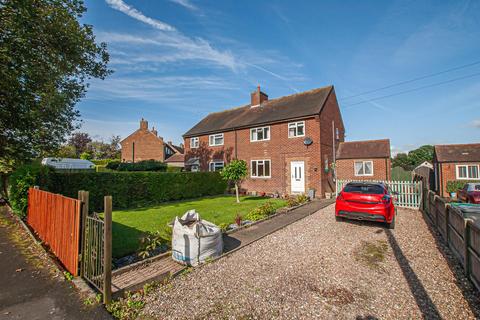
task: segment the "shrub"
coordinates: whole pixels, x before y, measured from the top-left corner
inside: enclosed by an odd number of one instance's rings
[[[447,181],[446,189],[448,193],[455,192],[459,191],[458,190],[463,188],[466,183],[478,183],[478,181],[459,180],[450,180],[452,181]]]
[[[167,171],[167,165],[163,162],[152,160],[146,160],[138,162],[131,163],[116,161],[112,161],[107,164],[106,168],[119,171],[158,171],[163,172]]]
[[[244,220],[257,221],[265,218],[269,216],[274,214],[276,211],[276,209],[272,202],[265,202],[265,203],[254,209],[245,215]]]
[[[181,167],[167,166],[166,172],[182,172],[183,170],[183,168]]]
[[[212,172],[198,172],[194,173],[188,172],[171,173],[153,172],[102,172],[82,173],[56,173],[51,176],[46,185],[42,187],[53,192],[76,198],[79,190],[87,190],[90,194],[90,205],[93,210],[99,211],[103,209],[103,197],[110,194],[113,198],[113,208],[131,208],[157,204],[167,201],[195,198],[210,195],[223,194],[227,186],[218,173]]]
[[[44,185],[48,179],[48,177],[53,171],[53,169],[47,166],[43,166],[40,164],[36,163],[34,164],[29,164],[21,166],[10,175],[8,185],[9,186],[8,195],[9,201],[15,213],[23,218],[26,216],[28,204],[28,192],[29,188],[38,185]]]
[[[103,166],[105,166],[111,162],[116,162],[120,163],[120,160],[116,159],[99,159],[93,160],[89,160],[96,165]]]
[[[299,194],[301,195],[294,196],[290,196],[287,200],[287,206],[290,207],[294,207],[304,203],[308,202],[309,200],[308,196],[304,194]]]
[[[120,160],[113,160],[111,161],[106,164],[106,168],[112,170],[117,170],[118,166],[122,163],[121,162]]]

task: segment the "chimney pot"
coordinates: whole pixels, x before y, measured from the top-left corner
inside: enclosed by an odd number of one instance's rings
[[[140,129],[144,130],[148,130],[148,121],[147,121],[142,118],[140,122]]]

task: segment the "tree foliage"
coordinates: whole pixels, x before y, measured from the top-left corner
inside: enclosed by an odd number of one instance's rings
[[[225,166],[221,172],[221,176],[222,176],[224,180],[230,181],[234,183],[235,185],[236,194],[237,202],[240,202],[239,199],[238,185],[241,180],[245,179],[248,173],[247,164],[244,160],[233,160],[226,166]]]
[[[398,153],[392,160],[392,167],[402,167],[403,169],[411,171],[417,166],[426,161],[432,162],[433,160],[434,147],[431,145],[424,145],[420,147],[407,153]]]
[[[104,79],[110,72],[107,67],[109,56],[104,43],[96,44],[92,26],[78,23],[86,9],[82,0],[0,0],[0,111],[0,166],[3,172],[10,170],[19,162],[48,154],[57,150],[69,133],[77,127],[77,119],[79,114],[74,105],[85,95],[89,79],[94,78]]]

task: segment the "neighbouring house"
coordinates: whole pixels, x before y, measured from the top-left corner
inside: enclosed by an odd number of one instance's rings
[[[461,144],[439,145],[434,145],[434,159],[433,163],[435,178],[435,191],[440,195],[444,197],[449,196],[447,189],[447,182],[456,180],[463,181],[480,181],[480,143],[475,144]]]
[[[171,141],[165,142],[154,127],[150,130],[148,127],[148,122],[142,118],[139,129],[138,129],[120,142],[121,146],[121,158],[123,162],[135,162],[147,160],[153,160],[165,162],[173,166],[183,167],[183,155],[184,151],[183,146],[176,146]]]
[[[362,141],[342,142],[339,144],[336,156],[336,165],[335,167],[337,179],[342,180],[391,180],[391,164],[390,139],[383,139],[381,140],[370,140]]]
[[[220,171],[231,159],[241,159],[246,161],[248,166],[248,178],[243,181],[241,187],[243,191],[251,193],[281,194],[295,194],[306,193],[311,189],[315,189],[317,197],[323,197],[326,192],[334,192],[335,188],[331,167],[334,157],[335,146],[344,140],[344,126],[333,85],[275,99],[270,99],[259,87],[251,95],[249,104],[229,110],[209,114],[184,134],[186,170],[197,171]]]

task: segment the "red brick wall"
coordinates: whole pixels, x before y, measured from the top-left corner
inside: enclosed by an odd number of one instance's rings
[[[335,141],[335,151],[338,147],[339,143],[344,141],[345,134],[345,130],[342,118],[336,97],[335,92],[331,93],[321,113],[320,133],[321,149],[321,178],[322,190],[325,192],[335,192],[335,184],[333,180],[333,172],[332,165],[334,160],[333,147],[333,135],[335,134],[332,126],[339,129],[339,139]],[[327,173],[325,170],[325,164],[327,161],[329,168]],[[333,120],[334,124],[331,124]]]
[[[447,182],[450,181],[457,180],[456,177],[456,165],[480,165],[480,162],[472,163],[440,163],[440,172],[441,170],[439,177],[440,186],[440,190],[436,191],[443,197],[449,197],[449,193],[447,191]]]
[[[130,162],[134,161],[135,162],[146,160],[151,160],[164,161],[164,143],[162,138],[155,135],[151,132],[147,130],[143,129],[139,129],[121,142],[121,157],[122,161]],[[133,150],[133,142],[134,144],[134,153]],[[135,158],[133,160],[133,152]]]
[[[391,160],[388,158],[378,158],[376,159],[342,159],[336,161],[336,170],[338,179],[343,180],[391,180]],[[354,171],[354,162],[358,160],[369,160],[373,161],[373,176],[355,176]]]
[[[293,138],[288,138],[288,122],[270,124],[270,140],[266,141],[250,142],[250,128],[224,132],[224,146],[209,147],[208,135],[199,136],[200,148],[190,148],[190,138],[185,138],[185,147],[186,161],[190,158],[199,157],[202,172],[208,170],[208,165],[211,160],[224,160],[226,164],[232,159],[237,158],[247,161],[249,172],[249,177],[242,183],[241,188],[249,192],[253,191],[270,193],[291,194],[290,184],[291,178],[290,169],[291,161],[304,161],[305,175],[305,193],[312,187],[316,190],[317,196],[323,197],[325,192],[334,192],[334,186],[333,181],[329,184],[326,180],[331,179],[331,173],[324,173],[324,160],[328,157],[329,164],[333,161],[332,144],[332,119],[340,129],[340,141],[343,141],[344,133],[343,123],[334,92],[332,92],[322,112],[322,116],[316,116],[305,119],[305,136]],[[251,178],[250,173],[251,160],[271,160],[271,178]],[[306,136],[314,141],[309,147],[305,146],[303,142]]]

